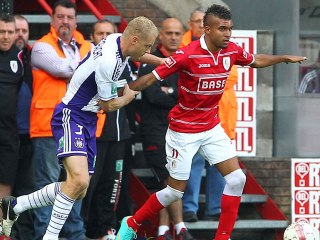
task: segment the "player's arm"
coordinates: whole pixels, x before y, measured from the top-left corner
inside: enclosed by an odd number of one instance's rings
[[[257,68],[261,68],[270,66],[275,64],[282,63],[301,63],[301,62],[306,60],[307,58],[302,56],[284,55],[276,55],[260,54],[256,54],[254,55],[255,59],[254,61],[250,66],[250,67]]]
[[[146,52],[145,54],[138,59],[133,59],[133,61],[139,61],[139,62],[153,65],[157,66],[162,64],[164,63],[166,58],[161,58],[154,55]]]
[[[100,105],[101,109],[105,111],[106,112],[111,112],[115,111],[128,104],[132,101],[139,92],[137,91],[131,90],[128,85],[129,84],[126,84],[123,91],[123,95],[119,97],[115,98],[112,99],[107,101],[99,100],[98,103]]]
[[[130,88],[136,91],[141,91],[153,84],[157,81],[157,79],[153,72],[150,73],[145,75],[141,77],[140,77],[134,81],[129,84]]]

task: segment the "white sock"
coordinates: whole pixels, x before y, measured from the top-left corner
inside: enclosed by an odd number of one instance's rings
[[[19,214],[29,209],[32,209],[46,206],[53,205],[56,196],[58,191],[60,191],[60,182],[57,182],[47,185],[41,189],[30,194],[21,196],[17,198],[16,204],[13,209],[16,214]]]
[[[184,223],[185,222],[181,222],[179,223],[175,225],[174,226],[175,229],[176,231],[177,236],[184,227],[186,230],[186,227]]]
[[[60,191],[57,194],[53,207],[52,213],[51,214],[51,218],[45,235],[56,236],[58,236],[70,212],[75,201],[75,200],[70,198]]]
[[[170,229],[169,226],[165,225],[160,225],[158,229],[158,236],[166,234],[164,233]]]

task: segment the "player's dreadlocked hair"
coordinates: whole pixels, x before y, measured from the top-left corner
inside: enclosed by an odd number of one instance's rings
[[[227,20],[231,20],[232,15],[229,9],[223,6],[215,4],[214,4],[210,6],[205,13],[203,21],[204,21],[204,25],[208,25],[208,16],[212,15],[217,17],[221,19]]]

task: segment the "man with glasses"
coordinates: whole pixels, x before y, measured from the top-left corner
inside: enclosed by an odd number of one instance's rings
[[[203,33],[203,18],[205,13],[205,9],[201,8],[198,8],[193,11],[192,12],[190,16],[190,21],[188,22],[189,28],[189,29],[183,36],[182,41],[180,45],[180,47],[183,47],[187,45],[191,42],[200,38]]]

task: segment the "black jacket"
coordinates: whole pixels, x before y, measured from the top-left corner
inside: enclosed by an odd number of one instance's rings
[[[128,139],[131,137],[131,133],[127,116],[126,109],[127,108],[123,107],[113,112],[108,112],[106,117],[106,121],[104,125],[102,133],[99,139],[97,140],[104,141],[120,141]],[[119,80],[123,80],[125,79],[128,83],[132,81],[131,72],[129,65],[127,65],[124,70],[118,81],[118,82],[122,82]],[[122,86],[118,86],[118,89],[124,87]]]
[[[171,75],[162,81],[159,81],[151,86],[142,91],[141,108],[140,106],[139,111],[141,118],[140,129],[140,133],[142,137],[146,136],[164,140],[165,135],[168,127],[168,114],[172,107],[177,104],[178,90],[178,73],[174,73],[176,74]],[[148,74],[156,67],[152,65],[142,64],[139,69],[138,76],[142,76]],[[164,93],[161,89],[161,86],[170,87],[173,89],[173,93],[169,94]],[[159,57],[165,57],[158,47],[156,51],[152,53]]]
[[[21,85],[23,73],[24,72],[23,67],[22,52],[15,45],[8,51],[4,52],[0,50],[0,99],[0,127],[2,131],[15,132],[17,131],[16,115],[17,97],[18,92]]]

